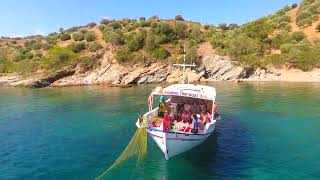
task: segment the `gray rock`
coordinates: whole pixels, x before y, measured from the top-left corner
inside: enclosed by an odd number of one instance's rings
[[[58,71],[53,74],[39,80],[33,82],[28,85],[27,86],[27,87],[38,88],[46,87],[48,86],[55,81],[65,77],[73,75],[75,72],[75,70],[68,70],[67,68]]]
[[[275,72],[274,75],[276,76],[280,76],[283,75],[279,72]]]

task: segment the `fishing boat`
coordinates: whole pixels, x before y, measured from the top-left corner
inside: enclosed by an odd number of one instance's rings
[[[183,83],[179,84],[174,84],[164,88],[160,87],[156,87],[151,93],[148,99],[149,111],[137,119],[136,126],[139,128],[146,128],[148,133],[156,143],[164,154],[165,158],[168,160],[172,157],[187,151],[203,143],[213,132],[218,118],[216,102],[216,91],[214,87],[195,84],[189,84],[186,71],[186,68],[190,68],[196,66],[193,64],[175,64],[174,66],[183,68],[184,78]],[[199,124],[197,129],[195,132],[195,126],[192,127],[192,118],[196,118]],[[159,96],[159,103],[153,99],[158,99]]]

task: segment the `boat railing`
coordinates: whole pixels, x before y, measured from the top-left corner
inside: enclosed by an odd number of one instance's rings
[[[140,122],[140,126],[143,127],[148,127],[150,123],[152,118],[157,114],[158,108],[158,107],[154,109],[150,111],[149,111],[142,116],[142,122]]]

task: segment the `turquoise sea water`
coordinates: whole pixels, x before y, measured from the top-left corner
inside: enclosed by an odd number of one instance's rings
[[[304,83],[240,83],[218,82],[209,85],[216,87],[218,94],[218,109],[223,118],[217,124],[216,130],[206,142],[197,148],[166,161],[155,143],[149,138],[148,151],[144,160],[138,165],[135,160],[127,161],[119,167],[110,172],[105,179],[320,179],[320,84]],[[137,116],[147,110],[147,98],[154,85],[144,85],[125,89],[118,88],[92,87],[31,89],[15,88],[0,88],[0,179],[92,179],[99,175],[113,163],[131,138],[136,129],[134,124]]]

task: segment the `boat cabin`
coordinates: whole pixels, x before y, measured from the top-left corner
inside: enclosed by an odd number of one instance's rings
[[[206,86],[190,84],[176,84],[163,89],[161,87],[157,87],[151,94],[148,100],[149,108],[149,112],[147,116],[147,119],[150,129],[166,132],[173,132],[189,134],[205,134],[208,126],[213,122],[216,110],[216,105],[215,101],[216,93],[214,88]],[[194,129],[198,129],[195,133]],[[197,122],[195,125],[195,120]]]

